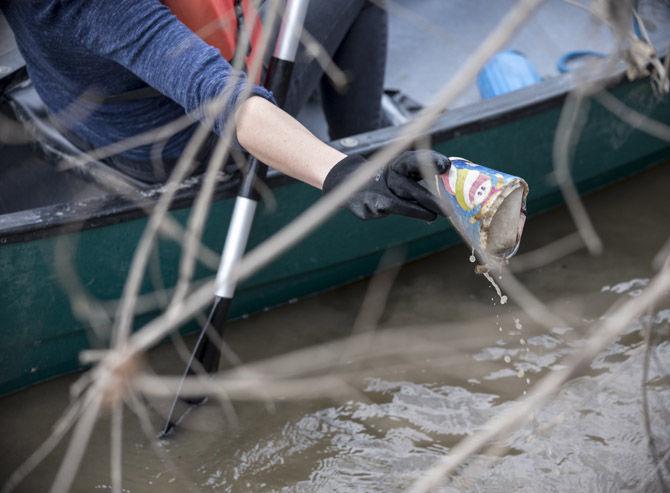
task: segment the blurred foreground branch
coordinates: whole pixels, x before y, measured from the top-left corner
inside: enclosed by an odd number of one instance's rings
[[[537,382],[526,398],[516,402],[506,410],[486,423],[480,431],[462,441],[451,450],[449,454],[431,468],[409,489],[409,493],[425,493],[433,490],[440,485],[446,476],[492,441],[500,439],[523,424],[530,414],[540,407],[570,379],[575,376],[592,361],[594,357],[615,340],[624,330],[633,321],[670,292],[670,257],[667,257],[662,269],[638,298],[631,299],[614,311],[593,327],[593,335],[585,341],[583,348],[564,362],[565,368],[552,372]]]

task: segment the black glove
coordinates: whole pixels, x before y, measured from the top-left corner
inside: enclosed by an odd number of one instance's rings
[[[435,151],[405,151],[385,167],[364,187],[350,197],[346,205],[358,218],[365,219],[384,217],[391,214],[398,214],[428,221],[434,220],[441,211],[432,193],[418,183],[422,178],[420,170],[423,163],[431,163],[435,166],[430,172],[440,174],[447,172],[451,164],[448,158]],[[361,155],[350,155],[336,164],[327,175],[323,184],[323,192],[327,193],[336,188],[367,161]]]

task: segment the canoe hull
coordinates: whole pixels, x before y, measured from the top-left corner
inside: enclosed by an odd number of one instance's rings
[[[0,364],[0,395],[57,375],[79,369],[78,352],[90,346],[105,346],[105,339],[96,334],[95,325],[103,332],[106,325],[104,310],[98,309],[95,324],[85,322],[79,303],[84,293],[110,311],[110,304],[120,296],[134,249],[147,221],[143,216],[65,233],[57,232],[0,245],[0,270],[3,288],[0,294],[0,344],[3,349]],[[234,318],[356,280],[374,272],[384,251],[398,247],[407,261],[456,245],[460,240],[445,218],[430,224],[397,217],[363,223],[344,210],[275,262],[241,286],[231,309]],[[525,178],[530,187],[528,210],[532,216],[562,202],[552,177],[552,147],[561,107],[560,98],[533,106],[506,119],[482,120],[454,128],[436,128],[432,134],[435,149],[447,155],[458,156]],[[670,146],[618,120],[596,103],[592,103],[587,121],[575,150],[572,173],[581,192],[588,192],[656,164],[670,161]],[[278,206],[273,211],[261,209],[251,233],[251,246],[256,245],[290,222],[319,198],[319,192],[291,180],[273,189]],[[632,108],[666,123],[670,122],[670,100],[657,101],[646,80],[618,85],[613,93]],[[143,287],[143,294],[174,285],[179,262],[179,247],[170,241],[161,241]],[[205,230],[204,243],[217,252],[223,243],[234,199],[230,198],[215,202]],[[190,211],[188,207],[172,211],[176,219],[185,224]],[[196,272],[199,280],[214,273],[202,267]],[[137,318],[138,325],[150,319],[151,312]]]

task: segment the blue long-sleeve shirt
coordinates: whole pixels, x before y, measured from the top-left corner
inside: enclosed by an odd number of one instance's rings
[[[166,124],[188,113],[199,119],[205,118],[199,109],[226,90],[231,92],[228,104],[215,121],[214,131],[220,133],[231,114],[240,93],[249,82],[244,75],[234,71],[219,51],[204,42],[182,23],[158,0],[0,0],[0,6],[13,30],[35,88],[53,115],[57,115],[67,109],[68,120],[78,114],[82,119],[76,123],[66,122],[72,132],[92,146],[106,145]],[[110,100],[98,105],[80,96],[93,92],[110,97],[147,86],[157,89],[163,96],[132,100]],[[177,158],[194,129],[190,128],[180,132],[168,141],[163,150],[163,157]],[[125,152],[124,157],[137,161],[149,161],[151,147],[145,146]],[[271,100],[272,96],[263,87],[253,86],[252,93]]]

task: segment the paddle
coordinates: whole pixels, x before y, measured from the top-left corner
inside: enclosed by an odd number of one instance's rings
[[[192,366],[195,359],[200,363],[206,372],[211,373],[218,371],[221,350],[208,334],[216,333],[220,342],[223,335],[224,327],[236,287],[232,273],[235,266],[244,254],[259,197],[255,186],[258,181],[264,179],[267,173],[267,166],[257,160],[252,158],[236,199],[217,275],[215,298],[208,320],[200,332],[183,377],[193,373]],[[279,107],[284,105],[309,0],[287,0],[274,52],[269,65],[264,85],[272,92]],[[176,405],[180,397],[178,392],[173,402],[161,436],[166,437],[176,426],[173,417]],[[188,399],[189,404],[197,404],[205,399]]]

